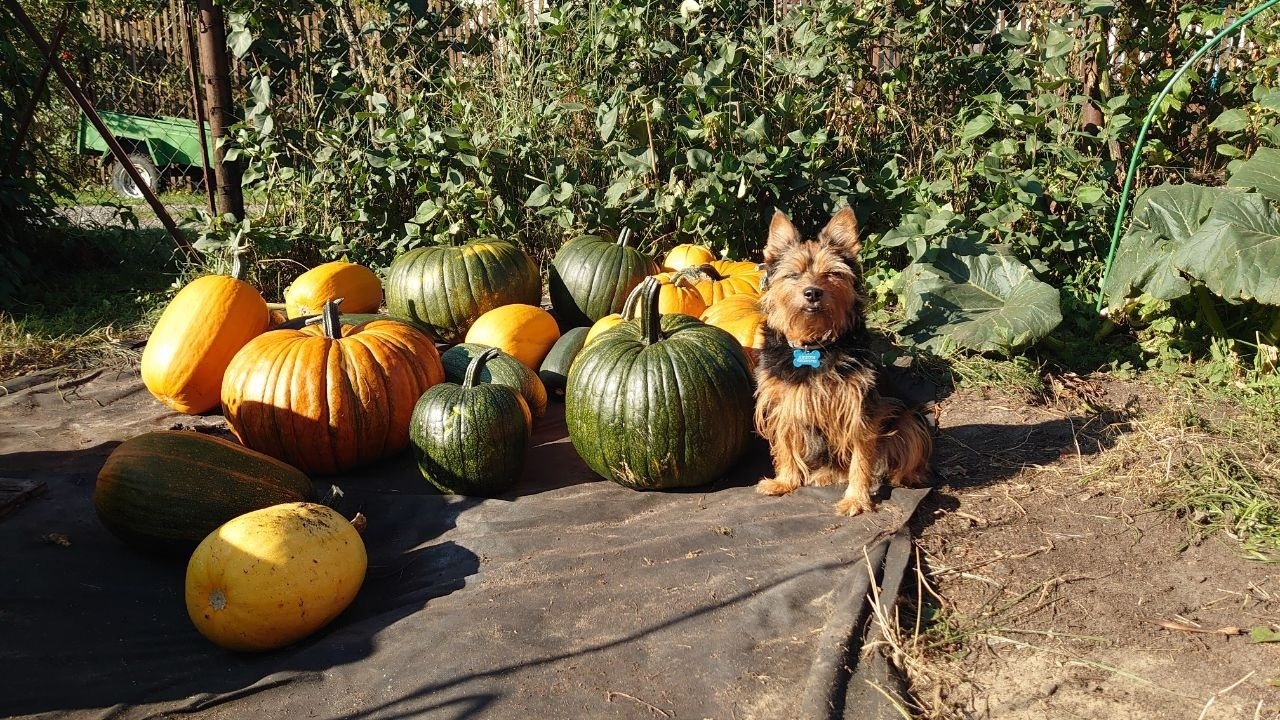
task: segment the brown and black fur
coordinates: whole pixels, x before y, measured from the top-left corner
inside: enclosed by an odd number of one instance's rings
[[[848,483],[843,497],[835,506],[839,513],[852,516],[875,508],[870,494],[876,474],[881,471],[892,485],[919,485],[927,474],[932,445],[931,431],[923,418],[896,399],[882,395],[877,387],[879,364],[870,350],[865,324],[861,266],[858,257],[861,243],[855,215],[847,208],[836,214],[814,240],[803,240],[787,217],[779,212],[773,218],[764,255],[768,284],[761,303],[766,316],[766,338],[756,370],[757,385],[755,418],[758,431],[770,444],[776,477],[761,479],[756,488],[762,495],[781,496],[801,487]],[[794,349],[817,349],[821,354],[821,367],[793,366]]]

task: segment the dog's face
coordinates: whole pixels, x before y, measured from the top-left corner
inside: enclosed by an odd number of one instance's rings
[[[768,269],[768,287],[762,298],[767,324],[780,332],[793,344],[821,344],[839,337],[862,322],[861,272],[858,257],[861,245],[856,219],[851,210],[846,208],[835,215],[815,240],[803,240],[789,219],[780,212],[774,214],[763,258]]]

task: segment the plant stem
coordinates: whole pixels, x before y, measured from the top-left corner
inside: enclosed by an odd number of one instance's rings
[[[1227,331],[1221,319],[1213,305],[1213,298],[1203,285],[1195,285],[1194,290],[1201,315],[1216,337],[1226,339]]]
[[[1277,309],[1273,314],[1269,325],[1262,335],[1263,340],[1270,345],[1275,345],[1280,344],[1280,309]]]

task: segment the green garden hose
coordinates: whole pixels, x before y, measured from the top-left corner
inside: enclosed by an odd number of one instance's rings
[[[1140,128],[1129,163],[1110,240],[1110,246],[1098,292],[1096,311],[1101,312],[1105,301],[1104,292],[1105,284],[1115,256],[1122,226],[1128,207],[1128,198],[1148,129],[1162,101],[1191,66],[1217,45],[1226,37],[1259,14],[1277,4],[1280,0],[1267,0],[1236,19],[1208,41],[1177,70],[1151,104],[1145,119]]]

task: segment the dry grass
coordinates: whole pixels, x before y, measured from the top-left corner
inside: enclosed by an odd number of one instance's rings
[[[92,367],[123,367],[137,360],[141,351],[137,346],[139,335],[137,331],[126,331],[110,325],[93,329],[81,334],[64,334],[51,337],[28,331],[21,322],[0,313],[0,381],[39,371],[55,370],[70,373]]]
[[[1187,378],[1144,378],[1140,383],[1119,388],[1106,378],[1046,377],[1038,388],[1027,369],[993,370],[983,364],[964,368],[964,374],[1012,380],[1010,395],[1044,408],[1100,418],[1079,428],[1079,441],[1094,440],[1106,450],[1027,470],[1058,477],[1063,490],[1126,497],[1153,513],[1170,513],[1187,521],[1187,545],[1213,539],[1229,544],[1242,558],[1268,562],[1280,561],[1280,417],[1274,397],[1251,386],[1209,387]],[[1087,668],[1156,693],[1178,695],[1154,679],[1085,657],[1086,649],[1111,647],[1112,638],[1068,635],[1027,625],[1062,602],[1071,602],[1072,585],[1091,578],[1066,576],[993,579],[984,569],[988,564],[1017,565],[1027,558],[1003,553],[955,567],[917,546],[914,591],[907,591],[888,618],[876,603],[875,633],[867,638],[867,649],[885,652],[905,675],[913,694],[912,717],[946,720],[968,716],[963,693],[981,692],[981,679],[963,676],[972,665],[970,656],[1004,645],[1033,650],[1066,665]],[[977,592],[960,606],[940,591],[958,580]],[[1133,390],[1137,395],[1122,408],[1104,409],[1098,382],[1110,387],[1113,402]],[[1006,482],[1005,490],[1021,481],[1017,475]],[[983,391],[1004,395],[999,385]],[[945,511],[963,519],[963,509]]]

